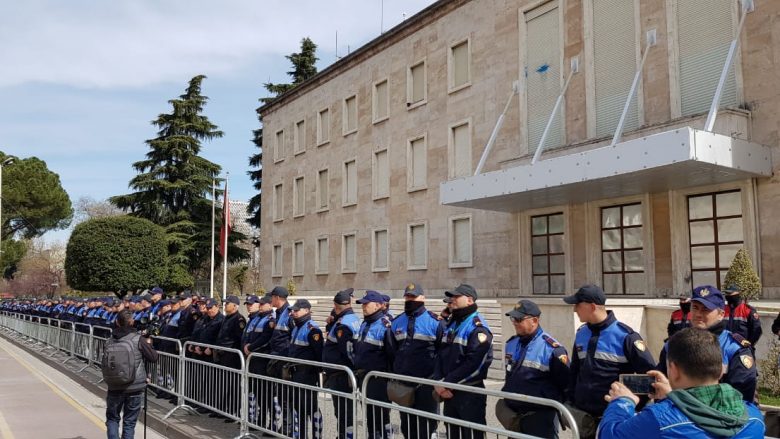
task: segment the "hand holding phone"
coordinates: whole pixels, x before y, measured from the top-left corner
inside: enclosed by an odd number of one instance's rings
[[[652,384],[656,381],[656,377],[646,374],[619,374],[619,382],[627,387],[630,391],[636,395],[648,395],[654,393],[654,388]]]

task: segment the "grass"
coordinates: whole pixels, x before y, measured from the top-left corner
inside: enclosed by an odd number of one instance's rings
[[[759,400],[762,405],[769,405],[777,407],[780,407],[780,396],[770,394],[768,389],[761,388],[759,391]]]

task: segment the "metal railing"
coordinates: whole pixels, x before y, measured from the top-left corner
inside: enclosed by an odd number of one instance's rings
[[[428,393],[443,382],[376,371],[356,374],[346,366],[257,353],[246,356],[239,350],[188,341],[182,345],[180,340],[156,336],[152,339],[158,352],[158,362],[146,365],[150,387],[176,404],[163,418],[164,420],[182,410],[188,414],[211,413],[239,424],[239,438],[263,435],[294,439],[335,437],[341,439],[388,439],[397,437],[430,439],[434,432],[438,438],[531,438],[536,437],[501,427],[489,409],[500,400],[509,400],[546,407],[557,412],[559,419],[573,430],[573,437],[579,437],[577,425],[570,411],[559,401],[447,382],[446,387],[455,392],[468,393],[485,401],[486,422],[473,422],[444,414],[438,401],[427,407],[416,406],[408,407],[391,402],[387,397],[386,384],[391,381],[405,382]],[[67,356],[63,364],[73,360],[86,362],[79,372],[92,365],[99,368],[107,340],[106,328],[47,318],[0,312],[0,330],[18,342],[41,347],[40,353],[52,348],[51,356],[60,353]],[[473,410],[483,410],[475,405]]]

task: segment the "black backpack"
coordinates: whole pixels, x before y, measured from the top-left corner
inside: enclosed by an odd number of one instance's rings
[[[135,350],[138,344],[140,335],[134,334],[133,336],[116,339],[112,337],[107,341],[101,361],[101,366],[103,378],[106,383],[109,387],[122,387],[130,385],[135,381],[137,368]]]

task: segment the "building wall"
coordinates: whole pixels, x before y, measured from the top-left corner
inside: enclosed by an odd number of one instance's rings
[[[261,109],[264,125],[264,177],[262,261],[271,261],[273,244],[282,244],[284,261],[280,276],[271,276],[271,263],[263,264],[261,276],[265,282],[278,283],[293,277],[302,291],[332,291],[347,286],[396,290],[412,280],[433,289],[443,289],[460,282],[470,282],[490,296],[530,294],[527,214],[511,214],[442,206],[439,202],[439,183],[449,178],[449,125],[468,119],[471,129],[471,161],[473,170],[505,104],[514,81],[524,82],[524,11],[546,2],[525,0],[442,1],[344,60],[281,100]],[[780,161],[777,151],[780,107],[777,66],[780,61],[780,1],[756,0],[756,11],[747,17],[737,64],[740,109],[721,112],[715,131],[773,146],[775,168]],[[669,17],[677,0],[636,0],[639,41],[644,42],[645,31],[657,29],[657,45],[649,51],[640,86],[641,128],[623,135],[628,139],[681,126],[703,126],[705,115],[678,118],[675,103],[679,96],[674,76],[675,25]],[[668,297],[683,294],[690,286],[690,259],[684,201],[686,195],[724,189],[720,186],[643,195],[647,224],[648,292],[652,296]],[[568,154],[604,145],[610,138],[593,138],[592,78],[585,74],[592,51],[589,46],[594,18],[587,15],[593,0],[560,0],[563,67],[561,82],[568,73],[569,57],[579,56],[581,73],[573,76],[563,107],[566,147],[550,149],[549,156]],[[780,200],[780,187],[775,178],[756,181],[744,181],[725,186],[743,189],[746,245],[760,270],[767,297],[780,297],[780,256],[775,249],[780,230],[773,226]],[[598,209],[621,200],[557,207],[567,212],[567,290],[585,282],[600,282]],[[529,159],[522,110],[526,89],[510,104],[506,118],[483,172],[504,168]],[[449,268],[449,217],[463,213],[472,214],[472,267]],[[471,85],[453,92],[448,90],[448,48],[467,37],[471,48]],[[407,140],[422,135],[427,138],[427,184],[424,190],[407,192]],[[407,224],[416,221],[426,222],[429,236],[427,266],[425,270],[408,270]],[[407,68],[423,59],[427,67],[427,103],[407,109]],[[374,200],[372,196],[372,156],[374,151],[388,149],[390,168],[390,197]],[[389,271],[372,273],[371,250],[372,229],[387,226],[390,245]],[[355,158],[358,170],[358,204],[342,208],[342,163]],[[372,120],[372,87],[386,77],[390,92],[389,118],[375,124]],[[357,233],[357,272],[342,274],[342,233]],[[330,205],[327,211],[315,213],[317,170],[328,167],[330,175]],[[342,136],[343,100],[355,93],[358,101],[358,132]],[[316,238],[329,236],[329,274],[314,274]],[[305,175],[306,214],[293,219],[293,179]],[[330,109],[331,142],[316,147],[317,111]],[[293,124],[302,119],[306,121],[306,151],[296,155],[293,151]],[[284,183],[284,220],[272,220],[273,185]],[[305,267],[302,276],[292,276],[293,243],[303,239]],[[285,129],[285,160],[274,164],[272,151],[276,131]]]

